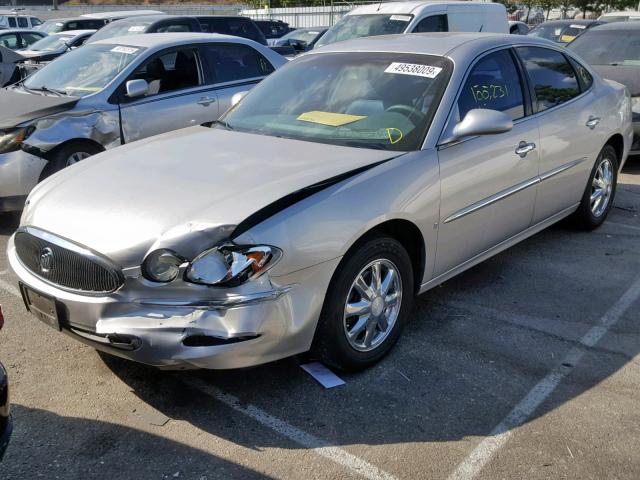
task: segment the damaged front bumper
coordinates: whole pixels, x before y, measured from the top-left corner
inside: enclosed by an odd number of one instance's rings
[[[310,347],[328,284],[339,259],[332,260],[279,278],[269,279],[264,275],[257,284],[237,288],[232,291],[194,285],[180,291],[164,290],[141,277],[127,279],[119,291],[103,296],[88,296],[62,290],[44,281],[27,270],[18,259],[12,237],[7,248],[10,263],[20,280],[31,289],[55,299],[60,327],[63,332],[97,349],[114,355],[161,368],[174,369],[204,368],[213,369],[239,368],[261,364],[307,351]]]

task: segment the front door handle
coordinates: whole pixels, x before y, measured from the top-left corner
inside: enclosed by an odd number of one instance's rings
[[[207,97],[203,97],[196,103],[203,106],[208,106],[215,102],[216,100],[215,98]]]
[[[590,116],[588,120],[585,125],[589,128],[593,130],[599,123],[601,119],[598,117]]]
[[[522,141],[521,141],[515,151],[516,154],[518,155],[522,158],[526,157],[528,153],[536,148],[536,147],[535,143],[529,143]]]

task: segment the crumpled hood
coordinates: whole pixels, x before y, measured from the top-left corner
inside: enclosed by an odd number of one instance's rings
[[[296,191],[350,171],[397,156],[397,152],[344,147],[200,127],[193,127],[135,142],[92,157],[60,172],[41,184],[31,193],[21,224],[38,227],[76,242],[108,256],[124,267],[137,266],[150,248],[169,247],[188,257],[228,237],[236,225],[260,209]]]
[[[7,129],[12,128],[22,123],[71,109],[79,100],[79,98],[65,96],[61,97],[46,95],[31,94],[17,91],[12,88],[0,89],[0,129]]]

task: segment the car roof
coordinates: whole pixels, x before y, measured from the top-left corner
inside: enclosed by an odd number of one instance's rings
[[[213,41],[219,41],[243,43],[252,42],[245,38],[233,36],[213,33],[191,32],[177,32],[175,33],[153,33],[138,35],[119,36],[102,40],[92,43],[92,45],[107,44],[113,44],[124,45],[143,48],[152,48],[166,46]]]
[[[46,36],[46,34],[32,29],[26,28],[11,28],[9,29],[4,29],[0,30],[0,34],[11,33],[34,33],[44,35]]]
[[[60,32],[56,32],[49,35],[50,36],[78,36],[86,34],[92,34],[96,32],[98,30],[92,29],[81,29],[77,30],[68,30]]]
[[[604,17],[609,17],[613,16],[614,17],[621,16],[640,17],[640,12],[636,11],[613,11],[615,12],[610,12],[602,14],[601,16]]]
[[[71,17],[55,18],[47,19],[44,23],[50,22],[53,23],[58,23],[56,22],[62,23],[70,21],[87,20],[89,19],[86,17],[78,16],[76,17]]]
[[[389,52],[432,55],[441,56],[463,56],[467,52],[484,51],[496,47],[520,44],[524,43],[557,48],[557,44],[546,39],[530,36],[493,33],[441,32],[443,33],[418,33],[365,37],[339,42],[332,43],[312,50],[305,55],[311,55],[324,52],[354,52],[358,51],[371,52]]]
[[[546,21],[538,25],[542,27],[547,26],[551,26],[568,25],[572,24],[579,25],[589,25],[593,23],[597,23],[597,20],[590,19],[584,20],[585,19],[576,20],[567,19],[563,20],[558,20]]]
[[[590,29],[599,31],[606,30],[618,31],[623,30],[631,30],[636,31],[640,30],[640,21],[623,21],[621,22],[616,22],[604,23]]]
[[[181,16],[166,14],[154,14],[152,15],[146,15],[129,17],[118,20],[117,23],[118,25],[127,24],[134,24],[140,22],[154,22],[163,20],[168,19],[177,19],[192,18],[187,16]]]
[[[504,10],[504,5],[492,3],[487,3],[479,1],[465,1],[455,0],[451,1],[433,0],[423,0],[421,1],[394,2],[378,3],[357,7],[349,12],[347,15],[358,14],[409,14],[418,13],[425,8],[435,5],[447,6],[448,5],[471,5],[477,7],[482,6],[483,9],[489,9]]]
[[[159,15],[164,14],[164,12],[155,10],[137,10],[133,9],[131,10],[117,11],[90,13],[81,15],[83,18],[104,19],[108,19],[118,17],[126,18],[130,17],[152,15]]]

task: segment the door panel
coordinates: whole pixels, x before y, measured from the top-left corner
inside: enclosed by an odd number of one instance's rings
[[[517,123],[511,132],[497,135],[480,136],[440,150],[439,155],[441,174],[441,217],[438,236],[436,275],[444,273],[480,253],[524,230],[530,226],[535,204],[539,158],[538,151],[534,149],[522,158],[514,152],[521,141],[538,144],[538,128],[536,119],[531,118]]]
[[[591,128],[587,125],[590,119],[603,117],[598,101],[585,83],[585,77],[579,80],[574,68],[563,54],[555,50],[538,47],[520,47],[515,50],[522,60],[534,92],[534,111],[538,112],[540,131],[540,169],[541,181],[539,186],[534,217],[534,222],[538,222],[579,202],[586,186],[588,175],[605,140],[598,126]]]
[[[441,188],[441,205],[435,275],[442,274],[529,227],[534,209],[539,169],[539,134],[537,118],[525,116],[525,97],[522,81],[510,50],[504,49],[485,55],[474,65],[462,88],[445,132],[445,138],[451,137],[453,129],[471,110],[480,108],[496,110],[504,113],[514,121],[513,129],[506,133],[473,137],[440,147],[439,153]],[[523,144],[527,144],[530,151],[519,154],[515,152]]]
[[[149,91],[146,96],[121,104],[122,127],[125,143],[173,130],[216,120],[219,116],[218,98],[214,88],[205,85],[197,49],[188,47],[164,52],[151,58],[142,64],[128,79],[145,79],[149,85]]]

